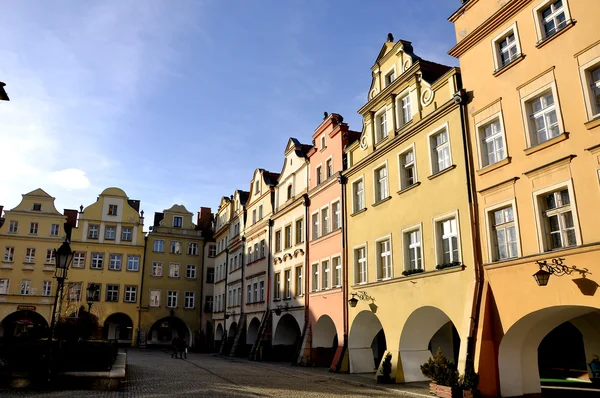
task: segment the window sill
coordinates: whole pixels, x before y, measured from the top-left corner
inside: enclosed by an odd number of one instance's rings
[[[103,271],[103,268],[96,268],[90,267],[91,270],[99,271]]]
[[[170,276],[167,278],[172,279],[180,279],[180,277],[178,276]]]
[[[121,271],[121,269],[114,269],[108,268],[108,271]]]
[[[549,140],[531,147],[524,150],[526,156],[528,156],[534,153],[539,151],[556,144],[565,140],[569,138],[569,133],[567,132],[563,132],[563,133]]]
[[[456,168],[456,165],[452,165],[448,167],[447,168],[436,173],[427,177],[430,181],[431,180]]]
[[[380,145],[385,143],[390,137],[389,134],[388,135],[379,140],[375,143],[374,148],[375,149]]]
[[[417,182],[413,184],[404,188],[397,192],[398,195],[400,195],[417,187],[421,185],[421,182]]]
[[[350,216],[353,217],[359,214],[366,212],[368,210],[367,208],[363,208],[363,209],[357,211],[351,214]]]
[[[250,305],[263,304],[266,302],[263,300],[262,301],[258,301],[248,302],[244,304],[246,305]]]
[[[131,270],[133,269],[126,269],[127,272],[138,272],[139,270],[140,269]]]
[[[536,48],[541,48],[556,38],[560,36],[565,32],[574,26],[576,22],[575,20],[569,20],[568,22],[567,20],[565,27],[563,28],[559,31],[551,36],[547,37],[536,43]]]
[[[396,136],[401,134],[403,130],[407,128],[413,124],[413,119],[412,119],[405,123],[396,130]]]
[[[510,69],[514,66],[519,63],[525,58],[525,54],[520,54],[520,55],[509,63],[495,70],[493,74],[494,77],[497,77],[501,75],[505,72]]]
[[[12,264],[10,263],[4,263],[0,268],[5,269],[13,269]]]
[[[197,280],[197,278],[195,277],[185,277],[185,279],[190,281]]]
[[[32,265],[26,265],[21,269],[26,270],[33,270],[36,268]]]
[[[279,298],[274,298],[273,301],[276,302],[278,302],[282,300]]]
[[[158,278],[162,278],[162,275],[150,275],[151,277]]]
[[[589,121],[584,124],[587,130],[590,130],[600,126],[600,115],[596,115],[595,118]]]
[[[506,157],[506,158],[493,164],[484,167],[476,171],[477,175],[481,176],[499,168],[500,168],[510,163],[511,163],[511,157]]]
[[[43,269],[44,272],[51,272],[55,271],[55,267],[53,266],[44,266]],[[24,266],[24,269],[33,269],[33,267],[29,268],[25,268]]]
[[[372,204],[372,207],[376,207],[383,203],[389,201],[392,197],[390,196],[386,196],[388,197],[384,198],[377,202]]]

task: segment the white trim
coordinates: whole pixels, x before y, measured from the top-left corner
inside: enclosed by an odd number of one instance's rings
[[[557,91],[556,81],[554,79],[549,83],[545,85],[525,96],[520,98],[521,109],[524,126],[525,128],[527,148],[533,147],[531,138],[533,130],[531,121],[530,120],[530,107],[529,102],[534,99],[540,96],[544,93],[550,90],[553,96],[555,110],[557,118],[560,134],[564,133],[564,127],[558,94]]]
[[[504,145],[504,158],[496,161],[496,163],[507,158],[508,156],[508,151],[506,133],[505,125],[503,115],[503,111],[499,109],[499,111],[480,121],[476,123],[475,122],[476,144],[478,156],[478,164],[480,169],[495,164],[495,163],[484,165],[483,158],[483,149],[481,143],[481,138],[482,128],[492,123],[497,119],[500,125],[502,130],[501,134],[503,139]]]
[[[393,249],[392,234],[390,234],[380,237],[374,240],[375,248],[375,256],[376,270],[377,280],[379,281],[393,279],[394,275],[393,253]],[[390,276],[385,278],[383,276],[383,271],[381,277],[379,276],[381,258],[378,247],[380,243],[385,241],[389,241],[389,250],[390,272]]]
[[[368,242],[364,242],[356,246],[352,247],[352,261],[353,279],[350,283],[354,285],[362,285],[368,283],[369,279],[369,272],[368,249]],[[356,273],[357,269],[357,260],[355,256],[356,250],[364,248],[365,252],[366,271],[365,280],[364,282],[357,282],[359,279],[360,271],[358,274]]]
[[[453,165],[452,148],[451,138],[450,135],[449,122],[445,122],[444,124],[434,129],[427,135],[427,139],[429,151],[429,157],[430,175],[436,174],[444,170],[439,170],[436,172],[434,172],[433,162],[434,160],[433,154],[432,139],[433,136],[440,133],[444,130],[446,131],[448,139],[449,153],[449,162],[451,167]]]
[[[435,256],[436,266],[443,263],[443,254],[441,251],[440,239],[438,239],[438,224],[444,221],[446,221],[454,218],[456,221],[458,252],[459,257],[458,261],[462,262],[463,259],[462,254],[462,244],[460,230],[460,226],[459,211],[458,209],[447,213],[433,218],[432,220],[433,224],[434,242],[434,252]]]
[[[333,154],[326,158],[325,161],[325,180],[327,180],[335,174],[335,169],[333,159]],[[328,176],[327,173],[327,164],[331,159],[331,175]]]
[[[512,199],[501,202],[485,208],[483,212],[484,216],[484,222],[486,235],[487,253],[488,262],[490,263],[500,261],[505,261],[500,259],[496,260],[494,258],[492,226],[490,220],[493,212],[497,210],[511,206],[514,214],[514,224],[516,232],[517,246],[518,253],[516,257],[509,258],[511,259],[522,257],[522,248],[520,236],[520,230],[518,212],[516,204],[516,199],[512,197]]]
[[[366,209],[366,197],[365,192],[366,186],[365,181],[364,174],[360,174],[362,175],[356,177],[354,180],[350,181],[351,197],[351,203],[352,205],[350,214],[352,214],[364,209]],[[359,209],[357,209],[355,203],[354,186],[354,184],[362,180],[363,186],[362,201],[363,199],[363,207]]]
[[[373,182],[372,186],[373,190],[373,205],[385,199],[390,196],[391,196],[390,191],[390,176],[388,164],[388,159],[372,167],[371,172],[373,178]],[[386,183],[387,195],[382,197],[381,199],[377,200],[377,190],[379,183],[378,177],[376,176],[376,172],[385,167],[386,171]]]
[[[373,119],[374,127],[374,134],[375,132],[374,143],[376,144],[389,136],[389,125],[390,121],[387,116],[387,105],[383,105],[374,115]],[[385,114],[386,118],[385,129],[386,127],[385,136],[379,137],[381,130],[381,124],[378,119]]]
[[[543,26],[541,16],[541,9],[545,8],[557,0],[543,0],[535,7],[532,10],[534,20],[534,24],[536,31],[538,42],[545,40],[548,38],[543,32]],[[568,0],[562,0],[564,13],[565,17],[565,21],[570,21],[571,17],[568,4]]]
[[[494,71],[497,71],[509,65],[514,61],[514,59],[506,64],[502,64],[500,56],[499,42],[507,37],[512,33],[514,34],[515,38],[515,42],[517,50],[517,54],[515,55],[515,59],[522,55],[522,48],[521,48],[519,35],[518,33],[517,22],[515,22],[499,34],[494,37],[491,42],[493,57],[493,61]]]
[[[396,113],[395,111],[396,125],[397,129],[401,129],[413,119],[414,115],[413,102],[411,95],[410,86],[400,93],[396,95],[395,102],[395,107]],[[404,124],[403,118],[403,114],[402,99],[406,97],[410,98],[409,99],[410,109],[410,120]]]
[[[413,163],[414,173],[414,181],[413,185],[419,182],[418,175],[417,165],[416,146],[414,142],[412,144],[406,147],[397,153],[398,169],[398,175],[399,191],[410,186],[408,184],[405,188],[402,183],[404,171],[402,159],[404,155],[412,150],[414,159]]]
[[[315,240],[321,237],[321,226],[320,213],[320,209],[317,209],[317,210],[310,214],[310,219],[311,231],[310,240]],[[315,230],[313,222],[313,217],[316,213],[317,217],[317,221],[318,225],[317,231],[317,235],[315,236],[314,232]]]
[[[319,226],[321,230],[320,233],[321,231],[320,237],[330,233],[331,231],[331,217],[330,204],[328,203],[323,206],[319,208],[318,213],[319,211],[319,216],[320,222]],[[327,223],[327,232],[323,234],[323,228],[325,221],[323,220],[322,213],[324,209],[327,209],[327,214],[328,218]]]
[[[384,82],[383,87],[385,88],[389,86],[399,77],[396,70],[396,65],[394,64],[393,63],[392,67],[387,70],[383,75],[383,80],[384,78],[383,84]],[[387,80],[387,76],[391,73],[389,72],[393,72],[394,76],[394,78],[388,85]]]
[[[403,271],[409,270],[410,257],[408,252],[406,249],[410,243],[406,238],[408,233],[413,232],[418,230],[420,233],[421,261],[421,269],[426,270],[425,264],[424,247],[423,230],[423,226],[422,222],[407,228],[401,230],[402,238],[402,243]]]
[[[588,122],[600,116],[600,107],[593,103],[592,91],[590,86],[591,86],[590,72],[595,69],[600,68],[600,56],[599,56],[579,67],[580,78],[581,80],[586,111]]]

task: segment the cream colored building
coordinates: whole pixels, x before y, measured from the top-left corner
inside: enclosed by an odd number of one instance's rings
[[[56,286],[54,277],[55,263],[52,250],[58,249],[65,239],[65,227],[66,217],[55,208],[54,201],[55,199],[39,188],[24,195],[20,203],[15,207],[6,211],[0,222],[0,244],[3,254],[0,265],[0,337],[8,338],[29,331],[35,327],[45,327],[50,326]]]
[[[230,233],[229,228],[231,218],[233,210],[232,202],[232,198],[228,197],[222,197],[219,207],[215,216],[214,237],[216,244],[216,251],[214,261],[213,313],[214,331],[215,348],[220,349],[226,334],[225,335],[226,292],[226,282],[228,261],[228,252],[227,247]]]

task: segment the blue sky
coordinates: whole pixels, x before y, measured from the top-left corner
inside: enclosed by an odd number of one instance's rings
[[[416,53],[425,59],[457,66],[457,61],[445,53],[455,44],[454,31],[447,17],[460,6],[460,0],[205,0],[27,1],[13,2],[1,1],[3,33],[0,37],[0,80],[5,82],[12,101],[0,103],[0,146],[3,159],[0,171],[0,203],[11,209],[18,204],[21,194],[40,187],[56,198],[58,210],[91,204],[102,190],[112,185],[124,189],[130,198],[140,199],[150,222],[152,213],[179,203],[195,213],[201,205],[216,208],[222,195],[231,195],[236,188],[247,190],[255,167],[280,172],[285,144],[291,135],[308,144],[325,111],[341,113],[352,129],[361,131],[362,123],[356,111],[365,103],[371,77],[370,69],[389,31],[397,38],[412,41]]]

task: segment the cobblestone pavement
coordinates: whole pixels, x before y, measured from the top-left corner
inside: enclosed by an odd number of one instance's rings
[[[271,364],[219,357],[211,355],[190,353],[187,360],[172,359],[170,355],[161,351],[145,350],[128,350],[127,380],[122,391],[111,392],[93,391],[64,391],[40,392],[5,390],[0,390],[0,397],[32,396],[37,397],[158,397],[165,396],[188,397],[365,397],[401,397],[398,392],[385,390],[376,386],[364,385],[344,379],[331,379],[326,372],[304,371],[300,368],[288,366],[284,364]]]

